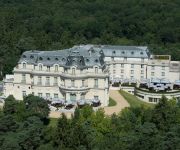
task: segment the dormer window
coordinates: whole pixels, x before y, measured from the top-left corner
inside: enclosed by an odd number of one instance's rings
[[[62,58],[62,61],[65,62],[65,58]]]
[[[39,60],[43,60],[43,58],[41,57],[39,57]]]
[[[26,58],[26,55],[23,55],[23,58]]]
[[[35,56],[31,55],[30,58],[33,59],[34,57]]]
[[[124,50],[123,52],[122,50],[122,54],[125,54]]]
[[[54,59],[57,61],[60,59],[56,58]]]
[[[89,59],[86,59],[87,62],[89,62]]]
[[[111,52],[114,54],[116,54],[116,51]]]
[[[143,52],[140,52],[141,55],[143,55]]]
[[[131,54],[134,55],[134,52],[132,50]]]
[[[95,67],[95,74],[99,73],[98,72],[98,67]]]
[[[49,56],[47,59],[48,60],[50,60]]]
[[[98,60],[98,59],[96,59],[95,61],[97,64]]]

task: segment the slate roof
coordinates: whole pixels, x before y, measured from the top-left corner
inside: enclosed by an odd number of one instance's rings
[[[80,46],[75,46],[69,49],[50,51],[36,51],[38,50],[27,51],[23,53],[19,61],[19,63],[25,62],[36,65],[40,63],[41,63],[46,66],[51,66],[55,64],[59,64],[61,66],[65,67],[69,67],[74,65],[80,68],[85,68],[92,67],[96,65],[102,68],[105,64],[104,59],[104,57],[120,57],[141,58],[148,58],[149,56],[149,52],[147,47],[131,46],[122,46],[102,45],[78,45]]]

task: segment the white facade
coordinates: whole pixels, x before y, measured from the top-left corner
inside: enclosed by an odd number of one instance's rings
[[[9,79],[4,79],[4,94],[6,97],[11,94],[15,96],[16,99],[22,100],[24,95],[32,94],[44,97],[58,98],[74,101],[82,99],[99,99],[103,106],[107,106],[109,101],[109,78],[113,79],[117,78],[122,80],[127,79],[131,80],[132,79],[137,82],[143,79],[152,79],[157,78],[162,79],[166,79],[173,83],[176,80],[180,80],[180,61],[171,61],[170,56],[151,56],[147,47],[131,46],[121,46],[99,45],[81,45],[79,46],[75,46],[70,49],[58,51],[30,51],[23,53],[23,54],[18,64],[14,69],[14,75]]]

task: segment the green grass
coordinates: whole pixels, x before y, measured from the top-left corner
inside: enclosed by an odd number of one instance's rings
[[[148,107],[152,107],[150,108],[154,107],[154,104],[147,103],[142,101],[138,98],[137,97],[122,90],[119,91],[121,95],[125,98],[132,108],[133,107],[139,107],[143,105],[143,106]]]
[[[57,126],[58,118],[50,118],[50,121],[48,126],[51,127],[56,127]]]
[[[109,107],[114,106],[117,104],[115,100],[110,97],[109,100],[109,106],[108,104]]]

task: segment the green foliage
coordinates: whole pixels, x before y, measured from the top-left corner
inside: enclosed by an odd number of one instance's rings
[[[127,100],[131,107],[140,107],[142,105],[146,107],[154,107],[154,105],[149,103],[144,102],[139,99],[135,96],[126,92],[122,90],[119,91],[123,97]]]
[[[114,106],[117,104],[115,100],[111,98],[109,98],[109,106],[108,104],[109,107]]]
[[[70,47],[73,45],[90,43],[97,44],[110,44],[133,45],[148,45],[153,53],[158,54],[171,54],[173,59],[178,60],[180,59],[180,32],[179,28],[180,24],[179,21],[180,7],[179,0],[169,1],[171,0],[148,0],[144,1],[134,0],[76,0],[60,0],[62,1],[54,0],[49,1],[47,0],[42,1],[40,0],[31,1],[33,0],[12,0],[10,1],[0,0],[0,16],[1,20],[0,25],[0,71],[2,70],[3,74],[10,73],[16,64],[21,53],[27,50],[34,49],[46,50],[59,49]]]

